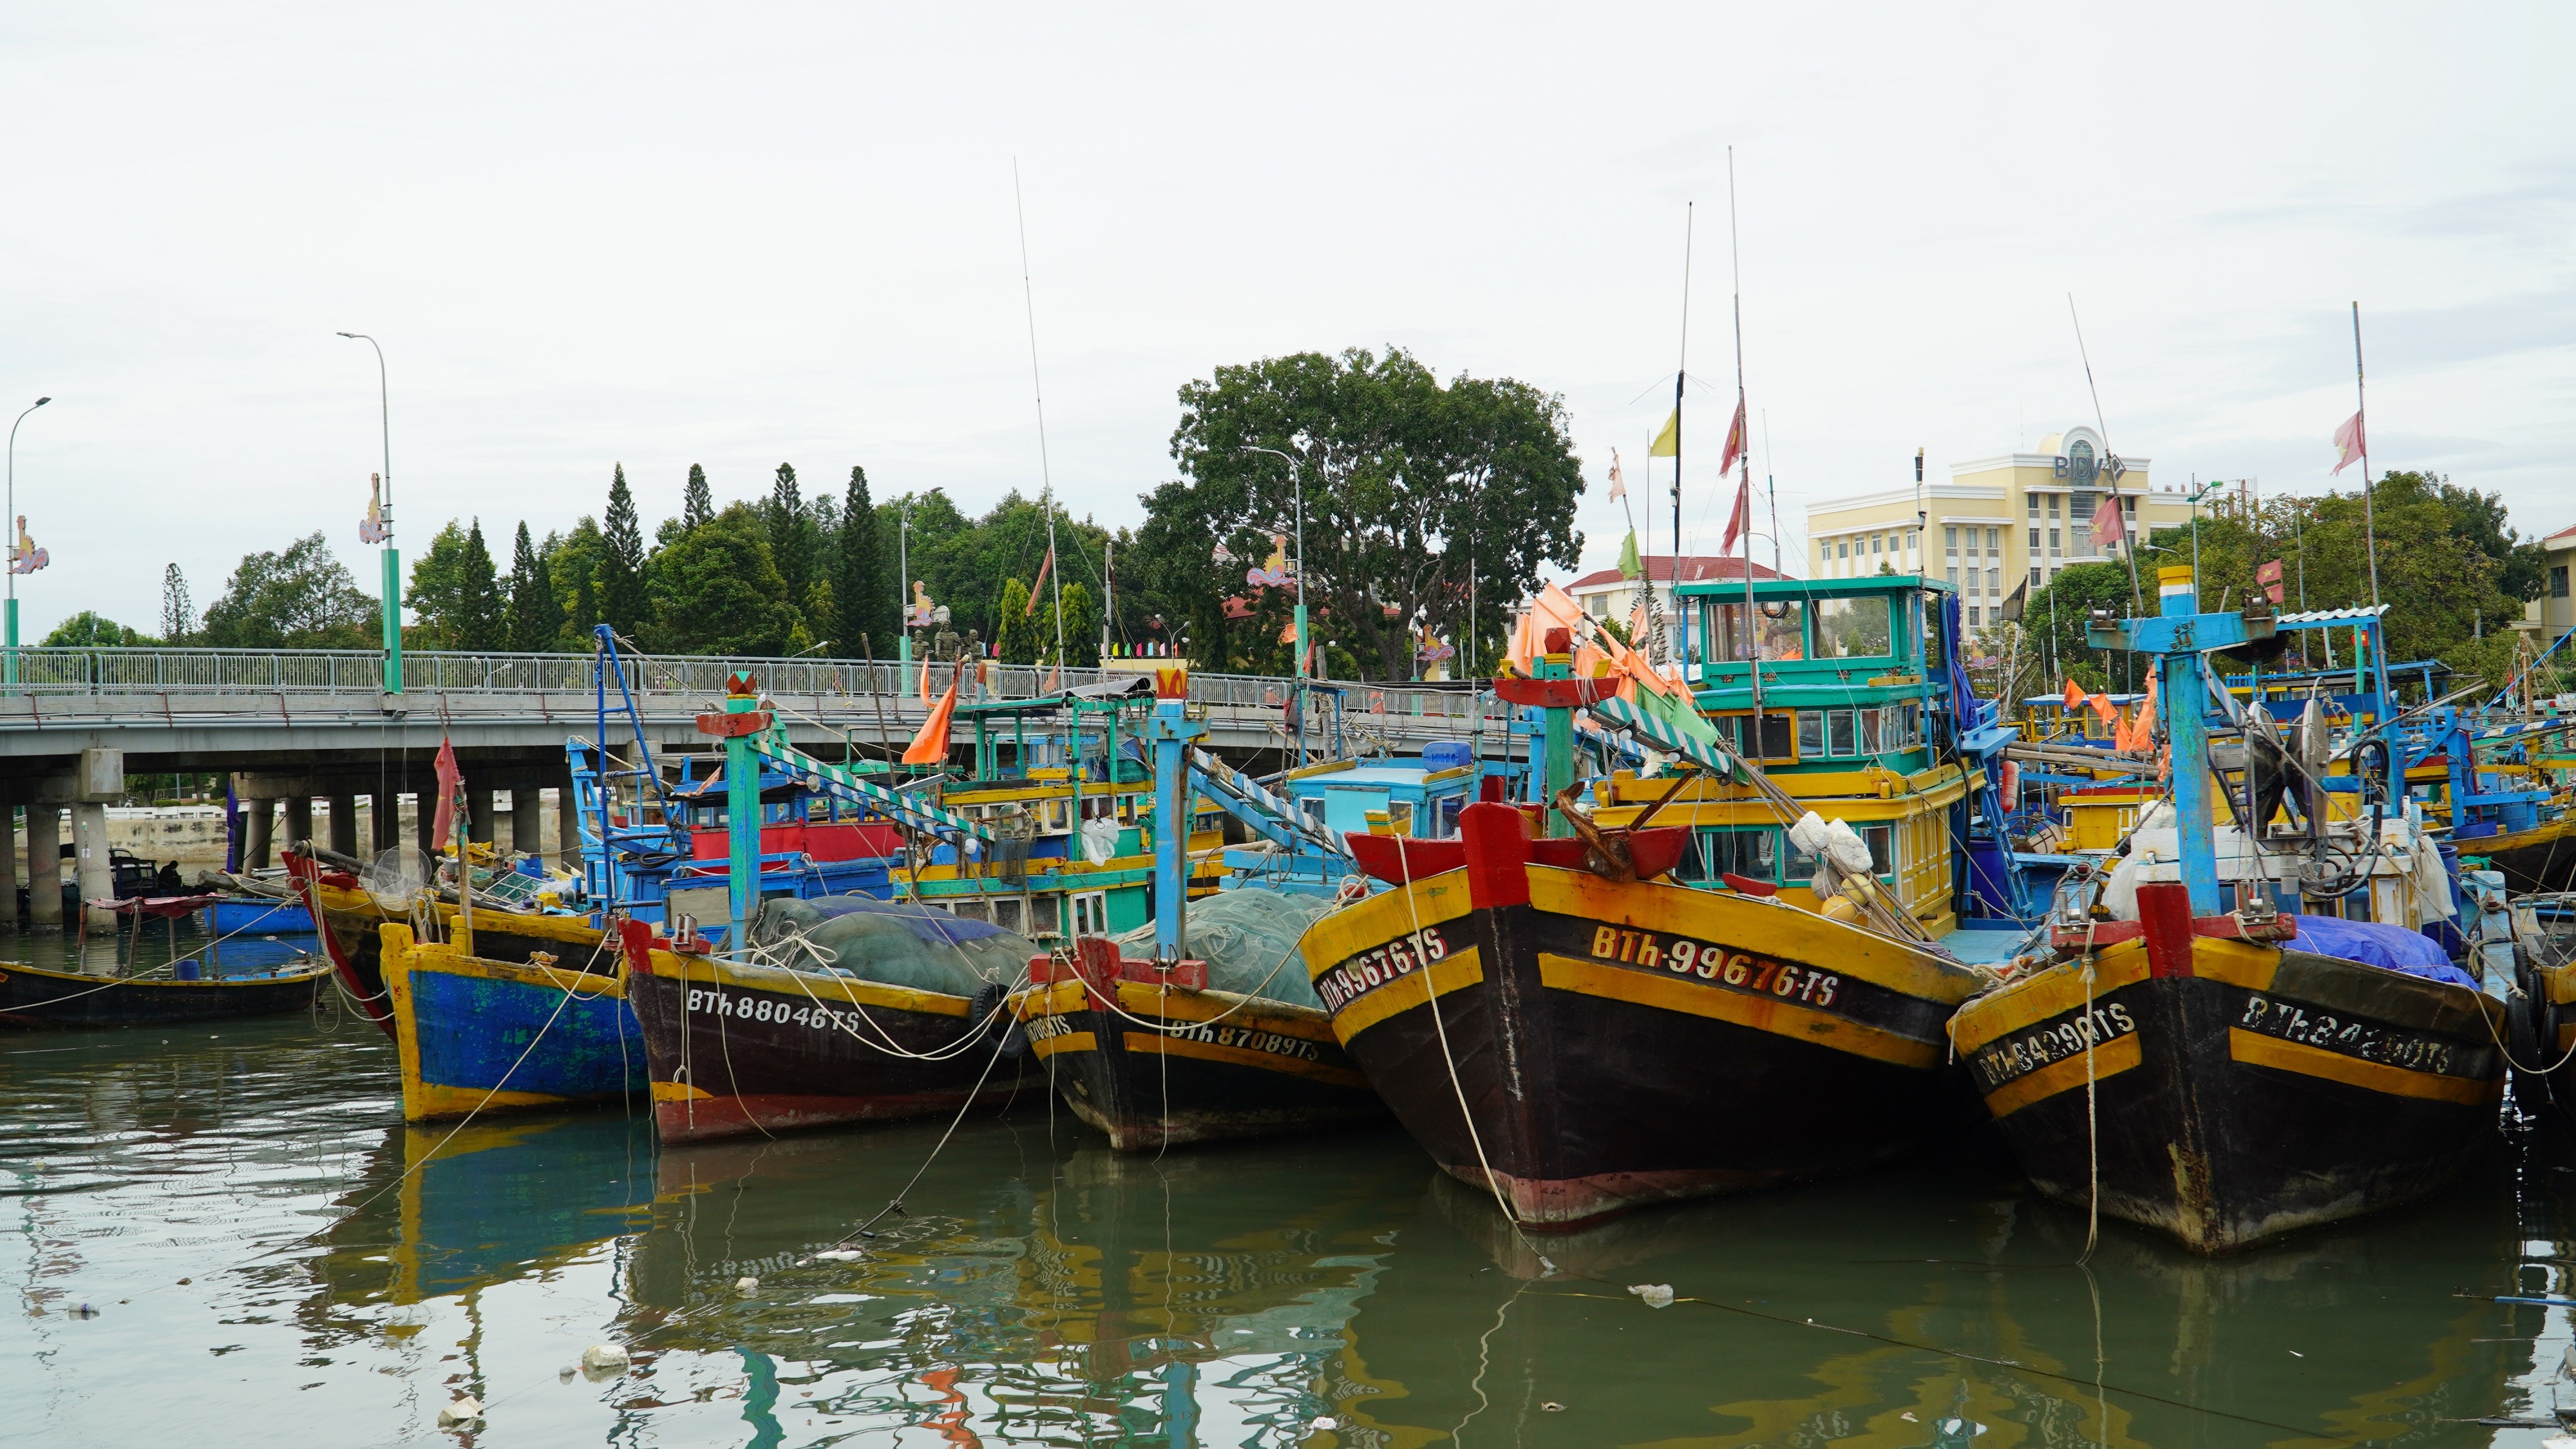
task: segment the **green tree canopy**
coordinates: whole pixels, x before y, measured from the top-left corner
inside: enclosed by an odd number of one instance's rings
[[[1148,517],[1130,561],[1165,607],[1188,618],[1202,664],[1267,663],[1293,594],[1288,588],[1260,589],[1252,620],[1227,629],[1222,600],[1244,589],[1243,569],[1269,555],[1273,533],[1292,533],[1302,490],[1306,587],[1320,633],[1352,650],[1362,670],[1397,679],[1411,673],[1408,621],[1421,616],[1435,632],[1476,636],[1488,650],[1499,639],[1505,608],[1535,586],[1541,565],[1573,566],[1581,541],[1572,524],[1582,482],[1561,400],[1515,380],[1459,377],[1447,385],[1401,348],[1378,356],[1356,348],[1337,358],[1311,352],[1226,368],[1180,389],[1183,413],[1170,447],[1187,480],[1145,495]],[[1213,556],[1220,544],[1233,556],[1221,567]]]
[[[817,525],[802,498],[800,485],[793,464],[782,462],[775,471],[771,493],[758,508],[779,573],[786,585],[786,597],[800,612],[817,576]]]
[[[692,464],[684,488],[683,508],[680,520],[681,528],[693,530],[712,520],[714,513],[709,482],[701,465]]]
[[[64,647],[87,648],[141,646],[155,641],[138,631],[92,611],[84,610],[62,621],[41,642],[39,647],[50,648]]]
[[[550,535],[540,551],[564,616],[561,648],[586,653],[592,648],[592,628],[603,619],[599,580],[608,545],[598,520],[585,514],[565,536]]]
[[[888,655],[894,654],[895,620],[894,590],[881,558],[875,505],[871,502],[864,468],[853,465],[839,514],[838,527],[831,543],[831,591],[836,654],[856,658],[864,643]]]
[[[184,644],[196,630],[196,617],[187,582],[179,564],[174,561],[165,566],[161,615],[161,642],[174,645]]]
[[[498,584],[496,568],[476,519],[463,531],[450,519],[414,563],[405,602],[414,612],[418,623],[408,637],[420,647],[476,650],[501,648],[506,640],[504,604]]]
[[[638,515],[621,463],[615,466],[607,509],[601,530],[603,545],[597,563],[598,616],[628,638],[638,637],[654,614],[647,581],[647,557]]]
[[[1030,595],[1027,584],[1017,577],[1006,580],[995,613],[995,632],[992,639],[1001,662],[1026,666],[1037,661],[1038,642],[1034,619],[1029,617]]]
[[[225,593],[206,610],[202,635],[207,646],[225,648],[369,648],[381,643],[377,600],[357,588],[350,572],[333,557],[323,534],[317,530],[280,551],[246,554],[229,579]]]
[[[783,655],[799,620],[786,601],[786,583],[776,566],[762,522],[746,504],[729,505],[705,526],[687,533],[658,559],[654,647],[686,654]]]
[[[564,614],[545,558],[534,546],[528,525],[523,520],[517,526],[507,593],[508,621],[508,648],[521,652],[538,652],[555,648],[564,628]]]

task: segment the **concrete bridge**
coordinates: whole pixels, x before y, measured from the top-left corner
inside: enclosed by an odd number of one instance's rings
[[[540,816],[551,793],[566,850],[575,839],[565,741],[598,737],[602,679],[593,655],[407,652],[401,693],[382,690],[383,656],[375,651],[146,649],[21,649],[17,683],[0,687],[0,807],[25,806],[31,917],[58,919],[61,816],[71,812],[82,897],[109,894],[104,807],[122,796],[124,774],[225,773],[246,808],[245,844],[250,860],[265,864],[273,840],[310,836],[316,798],[327,800],[327,845],[358,854],[356,798],[369,797],[370,850],[399,843],[403,798],[434,795],[432,760],[442,740],[452,742],[468,782],[471,837],[492,840],[495,791],[508,793],[513,849],[540,849]],[[628,656],[625,676],[645,738],[658,754],[702,751],[694,723],[736,670],[758,678],[801,748],[836,761],[903,747],[931,708],[895,661]],[[1489,748],[1500,748],[1499,707],[1455,688],[1339,683],[1346,741],[1357,751],[1411,753],[1432,740],[1469,738],[1481,722]],[[1291,681],[1274,677],[1192,674],[1189,696],[1210,722],[1209,745],[1251,769],[1275,768],[1297,750],[1282,721]],[[961,700],[1035,697],[1052,671],[987,663]],[[1110,670],[1065,669],[1064,688],[1135,676],[1155,661],[1129,660]],[[613,676],[606,681],[610,747],[624,751],[633,738]],[[16,852],[0,849],[4,889],[16,886]],[[1322,708],[1307,719],[1308,749],[1322,749]],[[934,667],[934,698],[952,670]],[[424,838],[430,811],[412,812]]]

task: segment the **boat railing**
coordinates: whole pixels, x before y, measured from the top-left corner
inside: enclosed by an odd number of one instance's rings
[[[137,647],[29,647],[18,650],[17,681],[0,692],[39,697],[213,695],[380,695],[384,655],[374,650]],[[630,685],[640,694],[719,698],[733,672],[749,672],[773,696],[789,702],[917,693],[926,668],[933,698],[948,685],[955,665],[889,660],[623,654]],[[449,695],[587,694],[595,687],[596,661],[591,654],[408,650],[401,661],[404,692]],[[1342,690],[1348,716],[1387,715],[1456,720],[1464,731],[1481,713],[1491,723],[1507,713],[1487,696],[1463,689],[1415,687],[1403,681],[1317,681]],[[969,675],[962,696],[1008,700],[1136,677],[1139,661],[1120,660],[1121,668],[1010,665],[989,661]],[[1200,706],[1233,710],[1280,709],[1295,686],[1285,677],[1194,672],[1188,678],[1189,698]]]

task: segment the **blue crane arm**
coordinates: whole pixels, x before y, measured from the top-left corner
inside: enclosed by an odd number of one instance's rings
[[[951,839],[973,838],[991,844],[996,838],[985,825],[871,782],[852,769],[812,757],[788,742],[783,723],[773,723],[769,729],[751,737],[752,751],[762,759],[793,776],[810,789],[870,808],[915,830]]]

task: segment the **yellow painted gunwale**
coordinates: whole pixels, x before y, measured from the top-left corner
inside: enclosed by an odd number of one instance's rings
[[[1537,957],[1541,984],[1547,988],[1721,1021],[1895,1065],[1927,1069],[1941,1064],[1945,1054],[1942,1042],[1918,1040],[1790,1001],[1658,976],[1631,969],[1542,952]]]

